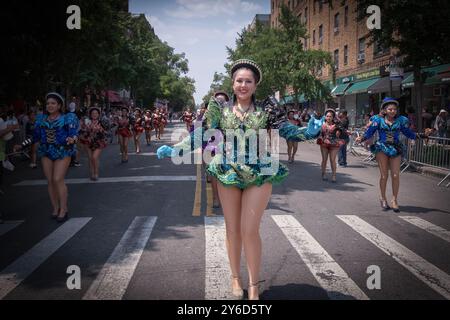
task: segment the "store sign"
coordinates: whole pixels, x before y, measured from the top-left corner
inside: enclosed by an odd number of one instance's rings
[[[404,69],[399,65],[401,65],[401,61],[400,59],[396,57],[392,57],[390,63],[389,68],[390,78],[391,80],[396,79],[402,79],[404,74]]]
[[[355,80],[363,80],[372,78],[381,76],[380,75],[380,69],[379,68],[371,70],[361,73],[355,75]]]
[[[379,68],[380,70],[380,76],[382,77],[389,76],[390,74],[389,65],[384,65]]]
[[[338,85],[352,82],[353,80],[354,82],[354,75],[349,75],[351,76],[345,76],[347,77],[340,78],[336,80],[336,84]]]

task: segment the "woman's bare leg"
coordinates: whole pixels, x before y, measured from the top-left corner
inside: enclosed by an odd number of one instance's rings
[[[292,154],[292,160],[293,162],[298,149],[298,142],[294,141],[295,142],[292,142],[293,149]]]
[[[86,149],[88,157],[89,163],[90,177],[92,178],[94,175],[94,171],[95,165],[92,151],[88,146],[87,149]]]
[[[140,138],[141,134],[140,133],[136,133],[134,137],[135,145],[135,147],[136,153],[140,153]]]
[[[259,280],[260,267],[261,263],[261,240],[259,232],[261,219],[269,201],[272,193],[272,186],[269,182],[259,187],[253,186],[246,189],[242,192],[241,215],[241,230],[244,250],[246,258],[249,277],[249,299],[254,299],[259,297],[257,284]]]
[[[329,152],[330,164],[332,171],[332,181],[336,181],[336,174],[337,168],[336,159],[339,149],[337,148],[332,148]]]
[[[48,184],[48,191],[50,199],[53,209],[53,215],[57,215],[59,212],[59,205],[58,194],[56,188],[56,187],[53,182],[53,168],[54,162],[48,158],[43,156],[41,160],[42,164],[43,170],[47,180]]]
[[[129,138],[127,137],[123,137],[123,158],[124,160],[128,160],[128,146]]]
[[[56,188],[58,196],[60,208],[60,212],[59,216],[63,218],[67,210],[67,199],[68,195],[67,188],[64,181],[67,170],[70,164],[70,157],[66,157],[63,159],[55,160],[54,164],[53,177],[53,182]]]
[[[386,188],[388,176],[389,164],[389,160],[387,156],[383,153],[379,151],[376,155],[376,160],[377,160],[380,172],[380,182],[379,180],[380,190],[381,200],[386,200]]]
[[[289,163],[291,161],[292,149],[292,143],[291,141],[287,141],[287,145],[288,159]]]
[[[391,200],[395,201],[395,205],[397,205],[397,199],[399,191],[400,185],[400,172],[401,160],[401,156],[400,156],[393,158],[389,158],[389,164],[391,172],[392,187],[393,195],[393,199]]]
[[[99,165],[100,155],[102,151],[102,149],[96,149],[95,151],[94,149],[92,156],[93,154],[94,166],[94,175],[97,179],[99,175]]]
[[[321,153],[322,157],[321,167],[322,175],[322,179],[325,179],[328,156],[329,153],[327,148],[320,146]]]

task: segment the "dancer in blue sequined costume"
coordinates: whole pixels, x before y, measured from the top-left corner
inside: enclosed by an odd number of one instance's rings
[[[400,171],[401,159],[404,154],[405,147],[400,140],[400,132],[409,139],[415,139],[419,136],[409,128],[409,122],[407,118],[398,114],[398,103],[395,99],[389,98],[385,98],[382,103],[381,108],[381,115],[376,115],[371,118],[371,122],[363,137],[357,138],[356,142],[362,142],[371,138],[378,131],[378,139],[371,147],[372,152],[376,155],[376,159],[378,163],[380,171],[380,205],[384,211],[392,209],[396,212],[400,212],[397,200],[399,191],[400,179]],[[386,187],[390,168],[391,174],[393,196],[390,207],[387,203],[386,196]]]
[[[64,99],[57,93],[49,93],[46,97],[46,112],[38,116],[36,120],[33,142],[39,144],[38,149],[38,154],[41,158],[43,170],[48,182],[48,190],[53,209],[51,217],[60,222],[66,221],[68,217],[67,198],[67,188],[64,181],[65,176],[71,160],[71,156],[75,154],[76,150],[76,144],[78,137],[79,123],[75,114],[71,113],[63,114]]]

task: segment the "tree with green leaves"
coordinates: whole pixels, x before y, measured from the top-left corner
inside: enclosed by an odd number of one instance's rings
[[[403,67],[412,68],[414,74],[414,80],[416,108],[416,112],[419,119],[424,105],[423,92],[423,85],[428,75],[423,71],[422,67],[450,62],[450,26],[449,22],[450,8],[448,1],[444,0],[425,1],[421,0],[393,0],[389,1],[375,0],[359,0],[359,12],[358,19],[366,19],[372,14],[365,12],[370,5],[378,5],[381,10],[381,29],[374,29],[370,31],[370,43],[377,42],[386,48],[398,48],[397,56],[403,58]],[[419,131],[423,123],[419,121]]]
[[[257,23],[254,28],[243,30],[236,42],[236,49],[227,48],[229,64],[225,65],[228,71],[232,62],[241,58],[250,58],[259,64],[263,71],[263,80],[256,93],[257,99],[262,99],[276,91],[280,91],[281,96],[285,95],[288,89],[292,89],[296,98],[301,92],[308,99],[320,101],[326,101],[330,99],[329,88],[322,84],[317,75],[318,71],[324,67],[331,64],[331,55],[327,52],[320,50],[305,50],[302,40],[308,37],[306,28],[286,5],[281,5],[280,28],[273,28]]]
[[[5,3],[0,12],[0,22],[6,25],[0,29],[9,31],[3,39],[6,45],[0,51],[0,66],[3,75],[0,81],[0,100],[5,102],[19,98],[34,102],[36,97],[41,97],[50,90],[57,90],[68,96],[72,94],[82,95],[85,85],[97,90],[122,88],[131,89],[132,98],[146,106],[153,104],[156,98],[166,98],[180,108],[179,99],[190,100],[195,90],[193,80],[186,77],[188,70],[188,62],[183,54],[175,53],[173,48],[159,39],[144,15],[136,16],[122,10],[123,0],[92,1],[88,0],[49,0],[38,4],[34,1],[25,0],[19,3],[13,2]],[[70,30],[66,27],[67,7],[72,4],[77,4],[81,9],[81,30]],[[169,85],[167,79],[171,81]]]

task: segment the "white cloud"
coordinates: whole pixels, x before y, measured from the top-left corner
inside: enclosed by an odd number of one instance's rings
[[[263,8],[258,4],[247,1],[239,0],[176,0],[177,7],[173,10],[166,10],[166,14],[169,16],[182,19],[199,18],[214,17],[222,15],[233,15],[237,12],[255,12]]]

